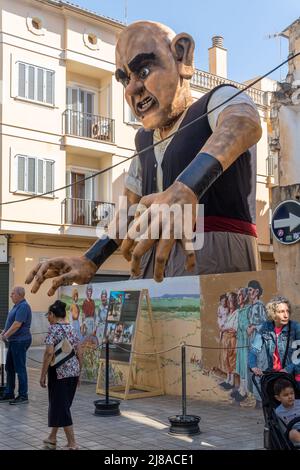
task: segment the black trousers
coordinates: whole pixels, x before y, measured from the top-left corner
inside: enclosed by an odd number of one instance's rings
[[[49,399],[48,420],[48,427],[65,427],[73,424],[70,410],[76,391],[78,381],[78,377],[72,377],[60,379],[57,379],[56,371],[54,367],[49,367],[48,374],[48,395]]]

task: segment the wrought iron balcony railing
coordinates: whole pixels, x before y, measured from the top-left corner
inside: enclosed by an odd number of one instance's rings
[[[84,113],[70,109],[67,109],[64,113],[65,134],[75,136],[83,137],[107,142],[114,143],[114,120],[103,116],[95,115],[88,113]]]
[[[245,89],[246,85],[215,75],[197,69],[194,74],[191,80],[191,85],[209,90],[210,90],[217,86],[221,84],[228,84],[233,85],[240,90]],[[253,87],[254,88],[249,88],[246,92],[253,100],[256,104],[261,105],[266,105],[264,97],[266,93],[262,91]]]
[[[75,198],[66,198],[62,203],[62,224],[96,226],[101,225],[99,226],[107,227],[110,222],[113,218],[115,211],[115,204]]]

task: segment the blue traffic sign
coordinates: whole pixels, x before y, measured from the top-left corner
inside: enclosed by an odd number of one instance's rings
[[[273,213],[272,218],[272,222],[271,226],[273,235],[280,243],[287,244],[292,244],[297,243],[300,239],[300,203],[294,200],[287,200],[280,203],[276,208]]]

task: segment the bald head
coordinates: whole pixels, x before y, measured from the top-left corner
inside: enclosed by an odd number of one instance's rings
[[[176,35],[176,33],[171,29],[163,24],[149,21],[138,21],[131,24],[122,31],[119,36],[116,47],[116,61],[118,64],[118,59],[125,55],[128,48],[139,49],[142,45],[142,49],[151,51],[155,48],[157,43],[163,43],[169,46]]]

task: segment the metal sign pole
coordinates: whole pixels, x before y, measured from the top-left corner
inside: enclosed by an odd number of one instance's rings
[[[106,354],[105,373],[105,383],[106,399],[106,403],[108,406],[109,402],[109,341],[107,336],[106,341]]]
[[[182,384],[182,415],[178,415],[172,416],[168,418],[171,424],[170,428],[169,430],[170,434],[185,435],[195,435],[200,433],[199,422],[201,417],[193,415],[187,415],[186,410],[187,410],[186,401],[186,346],[184,342],[181,347],[181,364],[182,378],[181,376]]]
[[[186,346],[184,345],[182,345],[181,352],[182,372],[182,415],[185,419],[186,415]]]
[[[119,400],[111,399],[109,397],[109,339],[107,335],[104,341],[105,345],[105,400],[102,399],[94,401],[95,409],[95,414],[101,416],[116,416],[121,414],[119,408],[120,402]]]

